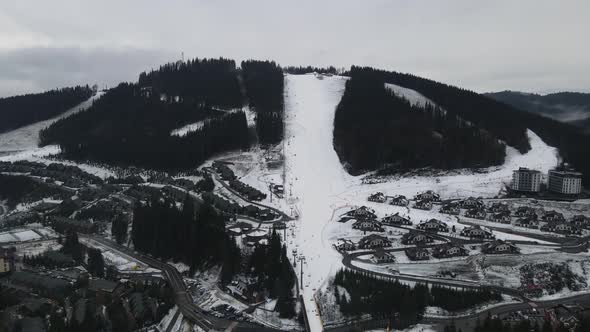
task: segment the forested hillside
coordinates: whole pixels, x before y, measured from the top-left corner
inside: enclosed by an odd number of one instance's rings
[[[552,119],[517,109],[511,106],[468,90],[459,88],[412,75],[378,70],[368,68],[352,67],[351,75],[360,70],[372,72],[382,77],[385,82],[394,84],[417,91],[447,111],[449,115],[456,115],[487,131],[522,152],[527,152],[531,148],[526,135],[527,128],[533,131],[543,139],[546,143],[559,149],[561,157],[579,170],[586,174],[590,174],[590,156],[587,152],[587,147],[590,143],[590,135],[585,134],[568,124],[561,123]],[[590,176],[585,176],[585,186],[590,185]]]
[[[4,98],[0,98],[0,133],[14,129],[33,123],[44,120],[49,119],[62,113],[91,97],[93,92],[88,86],[77,86],[75,87],[53,90],[37,94],[29,94]]]
[[[217,108],[239,108],[244,98],[241,94],[235,66],[232,60],[196,60],[162,66],[161,70],[140,75],[140,83],[124,83],[108,91],[87,110],[59,120],[40,133],[40,145],[59,144],[65,157],[77,160],[90,160],[122,165],[133,165],[157,169],[176,170],[195,167],[216,153],[234,149],[249,148],[246,115],[240,111],[222,111]],[[183,125],[206,119],[199,129],[181,137],[170,135],[171,131]]]
[[[241,64],[243,80],[250,106],[256,113],[256,126],[260,144],[275,144],[281,141],[283,137],[283,121],[284,113],[283,96],[284,82],[282,69],[275,62],[246,60]]]
[[[382,75],[372,70],[354,69],[348,82],[343,97],[336,110],[334,125],[334,147],[340,159],[351,174],[357,174],[363,171],[381,168],[388,166],[400,170],[428,166],[443,169],[497,165],[503,163],[505,154],[505,146],[494,137],[485,131],[469,125],[457,117],[431,105],[427,105],[423,108],[411,105],[407,100],[397,96],[385,88]]]

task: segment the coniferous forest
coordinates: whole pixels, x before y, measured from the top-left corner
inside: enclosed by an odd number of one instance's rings
[[[403,284],[374,278],[363,273],[346,270],[340,270],[334,277],[334,288],[336,301],[344,315],[351,316],[359,316],[363,314],[370,314],[376,318],[391,318],[391,328],[403,329],[418,322],[422,317],[427,306],[433,306],[452,311],[467,309],[480,304],[493,301],[500,301],[502,298],[500,294],[487,290],[454,289],[435,285],[430,288],[426,285],[418,284],[413,287]],[[348,294],[340,294],[337,285],[345,289]]]
[[[240,251],[235,242],[225,232],[225,219],[206,203],[196,207],[192,198],[187,195],[181,210],[177,209],[173,202],[154,199],[145,205],[137,205],[133,212],[132,231],[131,238],[136,249],[166,260],[183,261],[193,270],[205,264],[222,264],[222,282],[229,282],[235,273],[239,272],[240,256]]]
[[[241,63],[243,81],[250,106],[256,113],[256,125],[258,137],[261,144],[275,144],[281,141],[283,137],[283,117],[284,113],[283,96],[284,82],[282,69],[275,62],[265,61],[257,61],[249,60]]]
[[[62,113],[86,100],[92,96],[93,92],[88,86],[78,86],[74,87],[58,89],[36,94],[29,94],[4,98],[0,98],[0,133],[18,128],[33,123],[44,120],[49,119]]]
[[[527,129],[531,130],[538,135],[547,144],[558,148],[561,157],[566,161],[585,174],[590,174],[590,156],[587,152],[587,147],[590,142],[590,134],[585,133],[574,126],[518,109],[469,90],[456,87],[413,75],[353,66],[348,74],[353,76],[355,72],[365,71],[381,77],[383,81],[394,84],[417,91],[441,107],[450,115],[455,115],[490,133],[523,153],[531,149],[527,136]],[[585,186],[590,186],[590,177],[584,177]]]
[[[234,61],[220,60],[196,60],[178,64],[170,64],[148,74],[142,73],[138,84],[123,83],[107,92],[86,111],[77,113],[56,122],[40,133],[40,145],[59,144],[65,157],[76,160],[90,160],[125,166],[132,165],[156,169],[179,170],[197,166],[215,153],[236,149],[245,149],[249,147],[246,116],[242,111],[225,111],[214,108],[235,108],[241,106],[241,98]],[[171,135],[172,131],[187,124],[203,121],[201,128],[182,137]],[[209,85],[205,82],[217,82]]]
[[[371,170],[389,166],[400,170],[428,166],[443,169],[450,169],[468,167],[484,167],[503,163],[505,154],[505,146],[495,137],[486,132],[468,124],[460,118],[428,104],[424,107],[413,106],[406,100],[397,96],[385,87],[383,77],[370,70],[356,69],[351,72],[351,78],[347,81],[345,91],[336,111],[334,123],[334,146],[342,162],[351,174],[357,174],[365,170]]]

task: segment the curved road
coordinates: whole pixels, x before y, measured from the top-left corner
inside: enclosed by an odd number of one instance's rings
[[[210,315],[204,311],[194,303],[192,298],[187,291],[187,288],[181,275],[175,267],[148,256],[137,253],[130,249],[117,244],[117,243],[99,236],[79,234],[81,238],[88,238],[97,242],[104,246],[114,250],[119,251],[157,269],[161,270],[175,292],[175,302],[183,316],[191,321],[205,331],[230,331],[234,329],[245,329],[261,331],[279,331],[274,329],[265,327],[251,322],[238,322],[227,319],[221,319]]]

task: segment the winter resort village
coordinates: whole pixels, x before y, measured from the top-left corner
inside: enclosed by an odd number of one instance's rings
[[[255,110],[255,88],[249,87],[247,71],[243,69],[249,104],[208,109],[220,119],[245,116],[249,136],[259,143],[225,149],[206,157],[199,166],[172,172],[147,163],[129,168],[113,163],[67,157],[83,148],[58,141],[38,147],[37,137],[50,137],[52,126],[66,125],[65,118],[85,116],[117,89],[137,89],[133,86],[93,92],[91,97],[66,113],[0,134],[0,331],[169,331],[452,331],[470,331],[490,319],[514,326],[552,326],[575,332],[590,307],[590,197],[582,183],[588,175],[578,171],[532,129],[525,132],[531,148],[525,153],[507,143],[503,162],[484,167],[422,167],[396,172],[348,172],[334,145],[335,114],[351,78],[331,72],[282,72],[283,139],[265,144],[264,115]],[[140,76],[138,89],[129,92],[136,100],[151,99],[172,113],[191,99],[171,92],[165,95],[146,83],[151,75]],[[191,139],[220,124],[206,117],[190,123],[174,123],[167,132],[171,140]],[[382,89],[417,108],[438,107],[435,101],[408,87],[387,83]],[[119,148],[111,142],[100,149]],[[154,154],[165,150],[155,145]]]

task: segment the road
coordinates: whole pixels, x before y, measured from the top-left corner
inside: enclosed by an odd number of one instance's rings
[[[252,201],[248,199],[232,188],[223,180],[220,177],[216,172],[206,168],[204,168],[206,172],[212,175],[216,181],[216,182],[220,183],[223,187],[237,196],[241,199],[251,204],[265,209],[270,209],[282,217],[278,219],[267,222],[288,221],[292,220],[294,219],[282,211],[276,208],[262,204],[258,202]]]
[[[110,249],[121,252],[154,268],[161,270],[166,279],[169,281],[171,287],[174,291],[175,297],[175,302],[183,316],[201,328],[206,331],[227,331],[238,330],[277,331],[277,330],[269,328],[250,322],[237,322],[226,319],[218,318],[208,314],[194,303],[190,294],[188,293],[186,285],[181,275],[175,267],[148,256],[137,253],[130,249],[117,244],[117,243],[101,237],[100,236],[79,234],[80,238],[87,238],[93,240]]]

